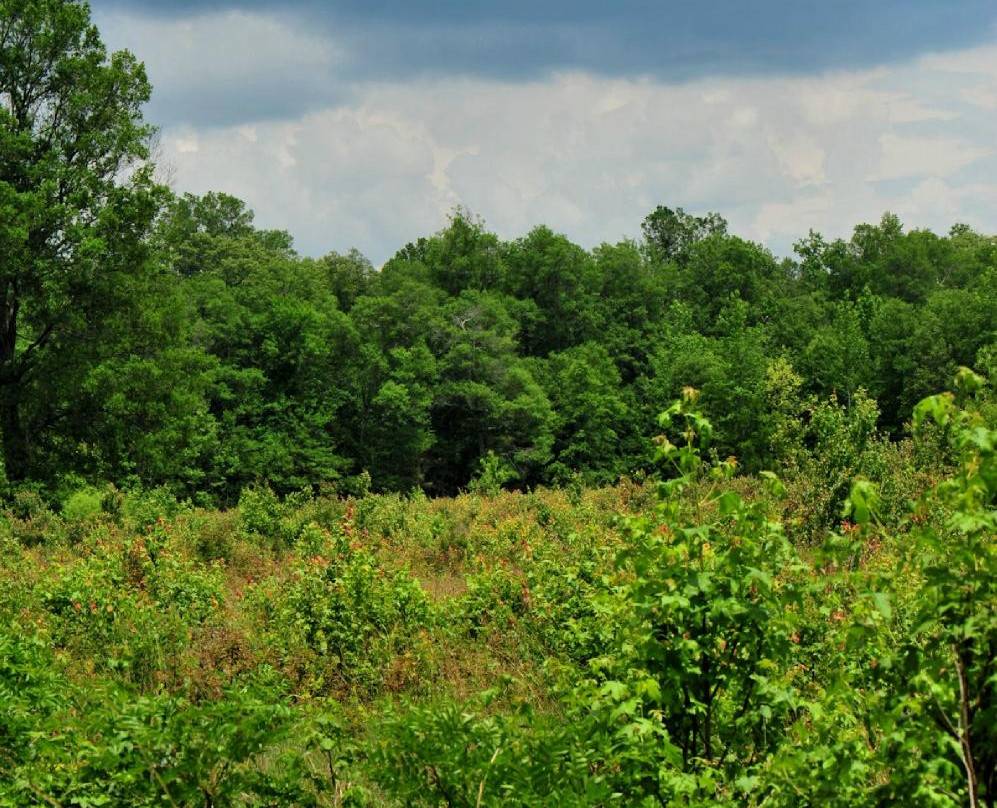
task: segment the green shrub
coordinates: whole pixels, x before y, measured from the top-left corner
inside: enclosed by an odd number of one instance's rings
[[[37,487],[23,486],[16,489],[7,503],[6,517],[12,537],[23,546],[28,547],[57,544],[65,540],[67,536],[65,523],[51,510]]]
[[[180,515],[191,511],[188,503],[178,501],[175,495],[168,487],[161,486],[150,489],[137,489],[129,491],[123,495],[122,510],[125,517],[135,530],[142,532],[155,525],[161,520],[174,520]]]
[[[368,552],[341,547],[338,553],[330,557],[316,556],[300,562],[293,579],[285,586],[274,580],[255,587],[253,601],[267,627],[268,640],[283,665],[312,692],[376,692],[387,680],[390,663],[396,656],[415,646],[419,635],[434,625],[434,611],[422,588],[404,571],[386,572]]]
[[[281,528],[281,522],[285,514],[285,509],[274,491],[268,486],[255,485],[243,489],[240,495],[238,508],[243,536],[272,549],[284,547],[284,537]]]
[[[48,721],[35,719],[34,731],[44,739],[28,760],[14,762],[12,771],[5,766],[7,784],[0,798],[4,806],[67,805],[187,806],[198,808],[251,805],[315,805],[304,760],[299,754],[279,751],[295,725],[282,691],[268,683],[249,683],[226,692],[221,700],[195,705],[181,698],[162,695],[142,696],[102,682],[72,693],[73,709]]]
[[[93,486],[84,486],[73,491],[62,503],[61,514],[64,519],[70,522],[85,522],[92,521],[104,513],[104,504],[105,494],[104,490]]]
[[[155,535],[135,540],[117,548],[105,547],[100,553],[78,560],[39,585],[38,597],[49,618],[53,643],[69,648],[78,659],[89,660],[97,669],[106,673],[118,671],[125,680],[147,688],[163,685],[181,686],[176,677],[182,673],[178,664],[189,645],[191,628],[219,618],[224,599],[221,569],[198,565],[169,548],[157,547]]]
[[[531,808],[542,805],[576,808],[617,804],[638,805],[629,794],[626,803],[621,803],[622,794],[615,793],[606,773],[594,768],[583,727],[576,726],[569,730],[526,709],[519,715],[487,714],[487,697],[483,704],[461,705],[446,701],[389,712],[376,733],[367,767],[376,784],[399,804],[420,808],[436,808],[440,806]]]

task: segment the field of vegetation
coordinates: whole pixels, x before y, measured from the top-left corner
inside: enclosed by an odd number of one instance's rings
[[[247,487],[233,510],[204,510],[179,502],[163,490],[125,494],[112,487],[79,489],[55,513],[36,495],[21,493],[2,522],[0,597],[0,806],[181,805],[367,806],[608,805],[993,805],[997,717],[995,696],[997,431],[991,428],[995,401],[968,370],[957,379],[959,392],[925,399],[914,413],[914,437],[898,443],[881,440],[855,412],[831,401],[814,407],[815,441],[789,448],[783,475],[736,476],[734,464],[704,453],[712,432],[691,389],[663,415],[656,449],[661,478],[601,488],[501,492],[484,484],[454,499],[391,495],[277,498],[267,487]],[[830,492],[834,474],[854,481]]]
[[[152,92],[141,63],[128,52],[107,54],[86,4],[69,0],[0,0],[0,808],[128,806],[406,806],[756,806],[760,807],[997,806],[997,397],[997,239],[956,223],[946,235],[906,229],[893,214],[830,242],[811,230],[788,259],[730,233],[723,217],[658,206],[643,221],[640,238],[586,250],[542,225],[508,242],[459,207],[444,230],[406,245],[379,270],[356,251],[302,258],[286,232],[258,229],[244,203],[224,193],[178,194],[156,182],[143,106]]]

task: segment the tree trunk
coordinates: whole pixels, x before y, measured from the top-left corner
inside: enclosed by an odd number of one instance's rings
[[[20,385],[10,384],[0,392],[0,433],[2,440],[4,473],[8,482],[21,482],[27,477],[29,464],[28,442],[26,433],[23,427],[17,393]]]
[[[16,281],[5,281],[0,288],[0,440],[2,440],[4,471],[8,481],[19,481],[25,479],[27,468],[27,451],[20,416],[18,391],[21,383],[15,368],[18,330],[17,323],[19,308]]]

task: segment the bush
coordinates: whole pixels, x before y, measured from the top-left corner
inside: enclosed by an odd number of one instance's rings
[[[15,490],[7,505],[6,517],[8,521],[11,536],[24,547],[58,544],[68,538],[65,523],[50,509],[37,487],[24,486]]]
[[[393,659],[417,647],[419,635],[434,626],[434,611],[422,588],[404,570],[390,573],[380,568],[369,553],[340,545],[339,551],[327,545],[324,549],[335,554],[327,556],[316,555],[301,561],[288,585],[272,580],[254,588],[253,600],[267,629],[268,642],[285,669],[310,692],[374,693],[384,685]]]
[[[104,513],[105,491],[93,486],[85,486],[74,491],[66,497],[62,504],[61,514],[64,519],[71,522],[85,522],[92,521]]]

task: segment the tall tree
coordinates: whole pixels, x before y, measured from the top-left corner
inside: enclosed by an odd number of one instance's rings
[[[482,220],[472,216],[466,209],[459,207],[451,213],[449,226],[428,239],[420,239],[414,244],[407,245],[393,258],[392,262],[407,261],[422,264],[428,272],[428,279],[436,286],[446,291],[448,295],[456,296],[465,290],[485,291],[494,288],[503,273],[500,243],[496,235],[487,231]]]
[[[435,346],[438,353],[439,383],[435,391],[432,407],[433,430],[436,439],[427,461],[427,481],[435,491],[451,492],[467,484],[480,459],[492,451],[511,466],[519,479],[529,481],[550,460],[552,413],[550,402],[523,359],[516,356],[516,324],[505,305],[507,298],[494,293],[466,291],[445,305],[446,320]]]
[[[542,356],[580,344],[594,334],[596,290],[594,266],[590,254],[561,235],[556,234],[545,226],[539,226],[509,247],[506,260],[508,265],[502,290],[518,299],[533,301],[539,311],[539,317],[532,321],[521,321],[520,343],[524,354]]]
[[[620,375],[605,347],[597,343],[589,342],[551,355],[546,362],[546,372],[539,376],[545,386],[554,411],[553,422],[555,442],[553,449],[556,459],[550,471],[555,480],[566,477],[569,469],[580,470],[589,480],[600,482],[610,481],[623,470],[623,457],[627,447],[627,439],[634,426],[627,404],[623,397]]]
[[[645,261],[637,242],[624,241],[615,245],[602,244],[592,252],[598,286],[595,307],[597,341],[605,347],[618,367],[623,382],[627,384],[647,369],[647,361],[655,346],[655,332],[663,317],[667,302],[664,275],[661,264]]]
[[[674,260],[680,263],[686,259],[692,245],[708,237],[727,234],[727,221],[717,213],[708,213],[701,218],[688,213],[680,207],[673,209],[660,205],[645,218],[642,224],[645,249],[654,260]]]
[[[108,54],[85,4],[68,0],[0,0],[0,256],[0,421],[7,478],[17,480],[30,474],[34,442],[60,415],[45,395],[30,396],[44,368],[67,372],[100,342],[96,336],[107,310],[119,299],[115,277],[142,266],[141,239],[155,214],[157,198],[146,159],[151,128],[143,122],[141,108],[151,91],[143,68],[128,51]]]
[[[197,263],[181,284],[197,315],[190,340],[218,362],[208,394],[211,413],[218,422],[218,445],[208,477],[216,495],[226,502],[236,498],[241,487],[258,479],[267,479],[279,494],[340,478],[349,464],[339,448],[344,443],[342,409],[351,403],[361,376],[358,366],[358,338],[348,316],[340,311],[322,262],[298,258],[281,244],[271,245],[269,231],[211,235],[198,227],[202,237]]]
[[[748,304],[748,321],[752,324],[767,320],[786,281],[786,271],[763,246],[733,236],[713,235],[696,242],[689,247],[683,262],[676,262],[675,270],[671,275],[672,294],[690,307],[697,327],[702,333],[717,334],[722,311],[731,305],[732,300],[738,299]]]

